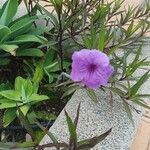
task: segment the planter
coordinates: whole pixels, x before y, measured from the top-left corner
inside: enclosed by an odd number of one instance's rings
[[[127,115],[123,106],[122,100],[118,97],[114,96],[113,106],[111,108],[110,103],[110,97],[109,92],[105,93],[101,91],[97,91],[97,96],[99,100],[99,104],[95,104],[88,96],[85,90],[80,90],[76,92],[75,92],[71,99],[70,100],[67,104],[65,108],[69,114],[73,118],[75,118],[78,105],[81,102],[80,114],[78,126],[77,130],[78,134],[78,138],[81,140],[93,137],[102,133],[103,133],[112,127],[112,131],[108,137],[102,142],[96,145],[92,150],[129,150],[131,146],[133,140],[135,136],[136,131],[142,116],[143,111],[144,110],[134,105],[136,104],[131,104],[139,110],[142,112],[138,115],[133,109],[132,111],[133,115],[134,127],[132,124]],[[50,127],[50,132],[52,132],[60,142],[61,141],[67,142],[69,137],[68,130],[66,123],[66,119],[64,114],[64,110],[63,110],[58,117],[51,128]],[[144,40],[146,41],[144,46],[142,50],[143,56],[143,58],[147,57],[150,58],[150,53],[148,53],[149,45],[149,37]],[[140,94],[145,94],[149,93],[150,85],[150,78],[146,83],[145,82],[140,90]],[[45,144],[51,142],[50,138],[46,135],[43,139],[40,144]],[[135,74],[138,76],[144,74],[144,70],[140,70]],[[129,58],[129,61],[133,60],[134,56]],[[130,47],[130,49],[135,49],[135,44],[134,47]],[[146,69],[145,72],[147,71]],[[51,149],[53,148],[48,148]]]
[[[133,113],[133,119],[135,124],[134,128],[126,113],[123,106],[122,102],[121,98],[120,100],[117,96],[114,99],[112,106],[110,104],[110,97],[108,93],[105,93],[101,91],[98,91],[97,94],[99,101],[98,103],[94,103],[88,96],[85,90],[80,90],[76,92],[68,103],[65,108],[71,116],[73,118],[75,118],[77,107],[80,102],[81,102],[80,114],[77,132],[78,132],[78,136],[80,140],[82,139],[90,138],[103,133],[112,127],[112,131],[108,137],[105,140],[94,147],[93,150],[100,150],[98,149],[107,150],[129,150],[131,145],[138,126],[139,122],[141,119],[142,114],[137,114],[134,110]],[[66,123],[65,115],[63,110],[56,120],[53,125],[50,129],[50,133],[51,132],[61,141],[67,142],[69,137],[68,133],[68,129]],[[46,135],[41,142],[41,144],[45,144],[51,141],[47,135]],[[139,108],[137,107],[137,109],[141,109]]]

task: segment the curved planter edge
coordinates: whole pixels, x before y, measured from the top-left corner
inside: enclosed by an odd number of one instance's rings
[[[74,119],[76,115],[77,108],[80,102],[81,102],[80,114],[79,118],[79,122],[77,127],[78,139],[81,140],[94,137],[99,135],[105,132],[112,127],[112,131],[105,140],[95,146],[92,150],[129,150],[131,146],[133,140],[138,126],[142,116],[142,113],[138,115],[135,111],[131,112],[133,113],[133,120],[135,125],[133,127],[133,125],[129,119],[124,109],[122,101],[119,97],[116,96],[114,97],[113,106],[110,105],[110,101],[109,100],[110,98],[108,93],[105,93],[101,91],[98,91],[97,94],[99,101],[98,103],[94,103],[88,96],[85,90],[79,90],[74,93],[74,94],[70,100],[64,108],[69,114],[73,120]],[[52,126],[49,130],[49,131],[53,133],[58,140],[64,142],[68,142],[69,137],[69,133],[66,122],[66,118],[63,109],[62,111]],[[50,138],[46,135],[45,135],[40,144],[40,145],[45,144],[52,142]],[[53,148],[46,148],[49,150],[49,149],[53,150]],[[137,108],[141,110],[141,109],[136,106]]]

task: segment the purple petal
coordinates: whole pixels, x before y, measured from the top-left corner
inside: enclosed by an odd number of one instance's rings
[[[83,49],[83,50],[76,52],[73,53],[72,60],[73,60],[72,67],[71,76],[72,80],[76,81],[80,81],[85,85],[91,88],[95,88],[94,89],[99,87],[102,85],[106,85],[109,79],[113,72],[113,68],[110,64],[109,61],[109,57],[105,54],[97,50],[91,50]]]

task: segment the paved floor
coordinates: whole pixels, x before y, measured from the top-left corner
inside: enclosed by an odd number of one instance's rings
[[[143,117],[140,124],[136,135],[134,141],[132,145],[131,150],[150,150],[150,110],[146,110],[144,115],[143,116]]]
[[[142,119],[140,124],[136,135],[134,141],[132,145],[131,150],[150,150],[150,110],[146,110],[144,116],[143,114],[143,119]],[[131,4],[137,5],[142,4],[140,3],[144,2],[144,0],[125,0],[125,4],[126,6],[129,5],[133,5]]]

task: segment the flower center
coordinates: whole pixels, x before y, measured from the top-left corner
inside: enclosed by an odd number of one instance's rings
[[[89,64],[88,69],[89,72],[93,72],[97,69],[97,65],[95,64]]]

